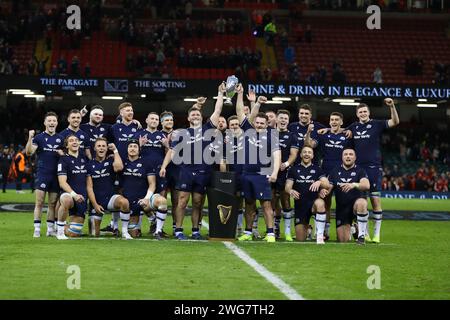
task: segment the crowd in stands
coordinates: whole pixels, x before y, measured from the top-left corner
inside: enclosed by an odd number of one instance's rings
[[[222,50],[215,48],[213,52],[208,52],[208,50],[203,50],[198,47],[195,51],[191,49],[186,51],[185,48],[181,47],[178,54],[178,65],[182,67],[203,68],[216,68],[219,66],[225,68],[235,68],[240,67],[244,69],[247,69],[259,67],[261,63],[262,55],[260,51],[253,51],[248,47],[243,48],[239,47],[234,48],[230,46],[228,51]]]
[[[385,133],[382,138],[384,147],[389,153],[394,154],[396,159],[393,165],[384,165],[383,190],[402,190],[423,191],[448,192],[448,183],[450,179],[450,150],[445,128],[434,127],[415,124],[409,128],[403,128]],[[405,172],[405,168],[409,169],[409,172]]]
[[[444,64],[440,62],[436,62],[434,65],[434,69],[435,75],[434,83],[440,85],[450,85],[450,64]]]

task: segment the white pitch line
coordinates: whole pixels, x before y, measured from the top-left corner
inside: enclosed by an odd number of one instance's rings
[[[295,289],[294,289],[286,283],[276,275],[272,273],[252,258],[244,251],[232,243],[231,242],[223,241],[223,244],[237,256],[246,263],[250,266],[256,271],[264,278],[278,289],[282,293],[291,300],[305,300],[301,295],[297,293]],[[202,220],[202,226],[205,226],[205,228],[209,229],[209,224],[204,220]]]
[[[230,242],[223,241],[224,245],[243,261],[253,268],[256,271],[269,282],[273,285],[282,293],[291,300],[305,300],[299,293],[276,275],[272,273],[252,258],[245,252],[234,244]]]

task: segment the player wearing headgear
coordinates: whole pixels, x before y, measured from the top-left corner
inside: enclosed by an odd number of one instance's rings
[[[135,139],[131,139],[128,144],[127,152],[128,154],[127,158],[124,162],[124,168],[122,172],[121,179],[122,194],[128,200],[130,212],[121,212],[122,226],[122,237],[128,239],[139,236],[138,229],[139,218],[142,212],[151,212],[156,211],[157,227],[154,236],[157,240],[162,238],[162,232],[167,213],[167,200],[159,194],[155,193],[156,189],[156,164],[145,160],[140,155],[140,150],[139,141]],[[132,235],[128,232],[129,229]]]
[[[106,138],[108,142],[112,142],[113,138],[111,135],[111,125],[103,122],[104,115],[104,111],[103,107],[99,105],[96,105],[91,108],[89,115],[89,122],[80,125],[81,130],[82,130],[87,134],[89,142],[89,146],[92,156],[94,156],[94,145],[97,138],[102,137]]]
[[[35,193],[34,224],[34,237],[40,237],[40,229],[42,210],[45,198],[45,194],[48,193],[47,228],[46,236],[55,236],[55,231],[54,227],[55,219],[55,210],[59,189],[57,174],[57,164],[59,159],[58,150],[62,150],[64,137],[56,133],[58,122],[56,113],[52,112],[46,112],[44,120],[45,131],[36,135],[34,130],[29,130],[29,134],[28,141],[26,145],[26,152],[28,156],[37,153],[37,176],[35,184]]]

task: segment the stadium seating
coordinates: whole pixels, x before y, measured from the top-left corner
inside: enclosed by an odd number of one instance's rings
[[[327,69],[327,81],[331,81],[331,66],[334,60],[340,61],[349,82],[369,83],[373,82],[373,72],[378,65],[383,71],[383,83],[416,84],[431,84],[434,78],[433,62],[450,63],[450,39],[445,37],[446,20],[430,20],[382,19],[382,30],[367,30],[365,19],[329,18],[314,17],[316,18],[305,18],[301,21],[304,30],[307,24],[311,25],[313,36],[312,43],[297,42],[294,33],[290,32],[289,43],[296,45],[296,57],[302,73],[302,79],[314,72],[315,68],[322,65]],[[423,74],[416,76],[405,76],[405,59],[409,57],[417,57],[423,59],[424,63]],[[283,50],[278,44],[277,51],[279,65],[284,66]],[[295,30],[297,22],[291,21],[290,26],[291,30]]]
[[[12,47],[14,54],[14,59],[18,60],[20,66],[19,73],[21,73],[25,74],[26,72],[26,67],[29,60],[32,59],[35,48],[36,42],[34,41],[22,41],[20,44],[14,45]]]

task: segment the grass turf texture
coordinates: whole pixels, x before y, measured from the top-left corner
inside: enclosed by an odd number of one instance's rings
[[[162,241],[128,241],[112,239],[97,240],[84,237],[80,239],[64,241],[44,237],[32,239],[32,213],[0,213],[0,261],[2,268],[0,276],[0,299],[286,299],[284,295],[237,257],[220,242],[182,242],[170,239]],[[260,241],[236,244],[269,270],[277,275],[307,299],[450,299],[450,243],[449,222],[384,221],[382,229],[382,241],[381,245],[369,244],[363,247],[353,244],[338,244],[331,242],[319,247],[313,243],[283,243],[268,244]],[[66,272],[68,265],[79,265],[81,272],[81,290],[68,290],[66,284],[69,276]],[[378,265],[381,271],[381,290],[369,290],[366,285],[369,275],[366,271],[369,265]],[[171,234],[171,218],[166,221],[165,231]],[[185,219],[185,230],[190,230],[190,218]],[[144,217],[143,232],[148,231],[148,222]],[[331,238],[335,240],[335,229],[333,224]],[[264,230],[264,222],[260,219],[260,230]],[[42,230],[45,235],[45,221]],[[110,221],[108,217],[103,224]]]
[[[418,199],[401,199],[381,198],[383,210],[423,211],[446,212],[450,212],[450,201],[446,200]],[[7,190],[7,193],[0,193],[0,203],[34,203],[35,199],[34,194],[32,194],[30,190],[26,190],[26,194],[18,194],[13,190]],[[332,208],[335,209],[335,203],[333,198]],[[208,203],[206,198],[205,206],[206,208]],[[170,198],[169,196],[169,207],[171,207]],[[371,209],[371,205],[369,200],[369,209]]]

